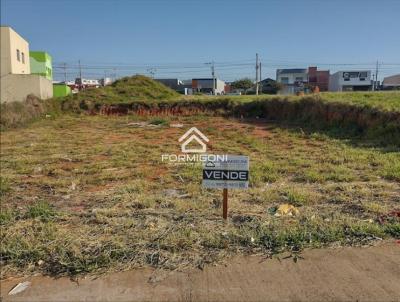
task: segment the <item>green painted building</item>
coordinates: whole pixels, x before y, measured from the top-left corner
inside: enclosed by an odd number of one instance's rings
[[[53,84],[53,97],[64,97],[70,95],[72,92],[70,87],[64,84]]]
[[[31,74],[37,74],[42,76],[50,80],[54,79],[53,78],[52,65],[52,58],[48,53],[41,51],[31,51],[29,52],[30,58],[30,64]]]

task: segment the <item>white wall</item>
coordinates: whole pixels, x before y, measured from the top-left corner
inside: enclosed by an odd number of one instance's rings
[[[330,76],[329,86],[329,90],[332,91],[343,91],[343,86],[366,86],[371,85],[371,71],[359,70],[350,70],[348,71],[339,71],[335,73]],[[342,75],[345,73],[353,73],[351,72],[366,73],[366,76],[364,80],[361,80],[360,77],[354,77],[356,78],[351,77],[346,81],[344,76]]]
[[[196,89],[196,88],[203,89],[212,89],[213,85],[213,83],[212,79],[196,79],[197,83],[197,87],[193,87]],[[215,94],[220,94],[224,93],[225,87],[225,82],[221,80],[217,79],[216,80]]]
[[[225,82],[221,80],[217,79],[216,82],[216,86],[215,93],[218,94],[223,94],[225,90]]]
[[[331,75],[330,74],[329,85],[329,91],[342,91],[342,86],[340,85],[340,81],[339,77],[341,76],[341,72],[337,72]]]

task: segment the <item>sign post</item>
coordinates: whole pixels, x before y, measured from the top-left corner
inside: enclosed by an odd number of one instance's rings
[[[227,220],[228,204],[228,190],[229,189],[225,188],[223,190],[223,219]]]
[[[208,161],[204,163],[203,170],[203,180],[202,185],[206,188],[223,188],[223,217],[226,221],[228,210],[228,189],[243,189],[248,188],[249,172],[249,159],[247,156],[227,155],[226,156],[218,157],[213,161]]]

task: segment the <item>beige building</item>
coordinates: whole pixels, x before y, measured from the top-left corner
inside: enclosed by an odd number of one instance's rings
[[[1,26],[1,76],[9,74],[30,74],[29,47],[29,43],[10,27]]]
[[[16,101],[21,102],[25,101],[27,95],[32,94],[42,99],[52,98],[53,94],[52,82],[44,77],[31,74],[30,69],[29,43],[10,27],[5,26],[1,26],[1,84],[0,88],[1,91],[0,102],[12,102]]]

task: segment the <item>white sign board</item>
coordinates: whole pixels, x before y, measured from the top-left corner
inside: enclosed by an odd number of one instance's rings
[[[218,158],[214,161],[207,161],[203,163],[203,179],[202,183],[203,187],[208,188],[223,188],[232,189],[236,188],[239,189],[248,188],[249,174],[249,160],[248,156],[227,155],[223,158]]]

